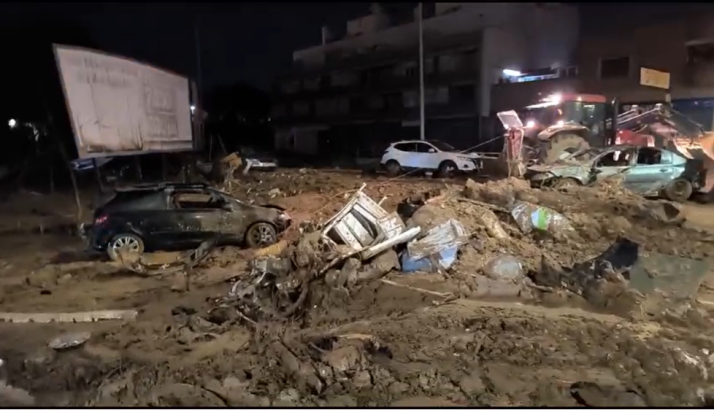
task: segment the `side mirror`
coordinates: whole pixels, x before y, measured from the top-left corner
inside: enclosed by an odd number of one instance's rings
[[[602,170],[596,167],[592,167],[594,168],[591,168],[591,173],[596,175],[597,174],[602,173]]]
[[[436,150],[433,148],[429,148],[428,152],[431,153],[436,153]]]

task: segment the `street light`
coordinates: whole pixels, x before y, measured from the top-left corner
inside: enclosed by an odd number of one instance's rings
[[[8,125],[10,128],[14,128],[17,124],[16,120],[15,119],[11,119],[8,121]]]
[[[522,75],[522,74],[520,71],[511,69],[503,69],[503,71],[502,71],[505,76],[512,77],[518,77]]]

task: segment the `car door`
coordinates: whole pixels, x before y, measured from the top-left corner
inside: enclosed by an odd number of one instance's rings
[[[418,160],[421,165],[420,168],[433,170],[438,169],[439,165],[444,158],[443,152],[440,151],[430,144],[425,142],[417,142],[416,145],[418,155]]]
[[[672,165],[673,160],[671,152],[651,147],[640,147],[637,152],[636,161],[626,178],[627,184],[633,187],[633,190],[642,194],[649,194],[653,195],[657,194],[668,181],[676,177],[675,169]]]
[[[621,176],[623,177],[623,182],[627,185],[627,175],[630,171],[636,155],[636,150],[630,148],[626,148],[621,150],[609,150],[596,157],[593,163],[592,178],[594,180],[600,181]]]
[[[415,163],[413,156],[416,150],[415,144],[411,142],[406,142],[397,144],[394,147],[393,159],[399,163],[402,168],[413,168]]]
[[[216,197],[209,192],[205,191],[175,191],[172,196],[172,204],[174,208],[173,212],[178,223],[178,228],[175,236],[177,241],[183,246],[198,246],[201,242],[215,238],[220,232],[227,212],[222,203],[218,201]]]
[[[163,191],[156,191],[142,196],[138,201],[133,202],[131,207],[128,212],[123,213],[123,217],[129,231],[138,233],[143,239],[147,249],[162,249],[166,247],[165,244],[174,241],[173,236],[178,228],[178,222],[174,216],[169,206],[169,202],[167,193]]]

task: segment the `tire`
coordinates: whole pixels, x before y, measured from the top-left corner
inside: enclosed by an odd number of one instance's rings
[[[690,181],[682,178],[676,178],[668,183],[664,189],[663,196],[667,199],[676,202],[686,202],[692,195],[693,191],[693,187]]]
[[[140,237],[134,234],[122,233],[114,236],[107,245],[107,253],[111,260],[117,261],[121,258],[120,254],[127,253],[135,255],[141,255],[144,251],[144,242]],[[119,252],[122,248],[126,250]]]
[[[245,242],[247,246],[252,248],[269,246],[277,242],[277,230],[272,224],[265,222],[257,222],[250,226],[246,232],[245,237]]]
[[[456,165],[453,161],[447,160],[441,163],[438,168],[437,175],[442,178],[451,178],[457,169]]]
[[[388,176],[393,177],[398,176],[401,172],[401,167],[399,163],[395,160],[389,160],[386,164],[385,166],[387,173]]]
[[[540,160],[545,164],[553,163],[561,159],[564,154],[568,153],[572,153],[588,149],[590,146],[588,142],[582,137],[576,134],[570,133],[560,133],[553,136],[546,142],[540,153]]]
[[[565,189],[573,187],[580,186],[581,184],[577,179],[573,178],[559,178],[553,182],[552,186],[556,189]]]

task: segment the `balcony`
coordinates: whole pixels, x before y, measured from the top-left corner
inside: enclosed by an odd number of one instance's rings
[[[348,97],[354,97],[378,94],[385,94],[418,88],[419,84],[418,72],[414,75],[387,75],[380,78],[368,79],[363,83],[346,87],[333,87],[317,90],[301,90],[292,94],[280,94],[276,96],[277,99],[286,101],[303,100],[308,100],[341,96]],[[480,71],[478,67],[464,67],[454,71],[425,74],[425,86],[430,87],[446,86],[454,84],[461,84],[476,83],[480,81]]]
[[[293,66],[289,73],[281,76],[281,80],[303,78],[307,76],[320,76],[334,71],[347,70],[361,70],[376,66],[394,64],[405,61],[416,61],[418,57],[418,38],[415,30],[413,42],[399,46],[376,45],[359,51],[356,46],[333,51],[325,51],[325,66],[318,68],[305,67],[298,65]],[[483,35],[480,31],[471,33],[445,36],[431,33],[424,31],[424,53],[426,57],[454,51],[463,51],[481,48]]]
[[[419,106],[414,107],[400,107],[388,108],[380,110],[363,109],[353,110],[346,114],[341,114],[325,115],[319,116],[313,113],[309,115],[297,117],[288,117],[280,119],[276,121],[276,125],[316,124],[333,125],[354,123],[377,122],[386,122],[393,121],[397,122],[412,121],[418,121],[420,118]],[[444,104],[429,104],[425,106],[425,115],[427,119],[460,118],[475,116],[478,114],[477,107],[475,101],[464,101],[460,102],[452,102]]]

